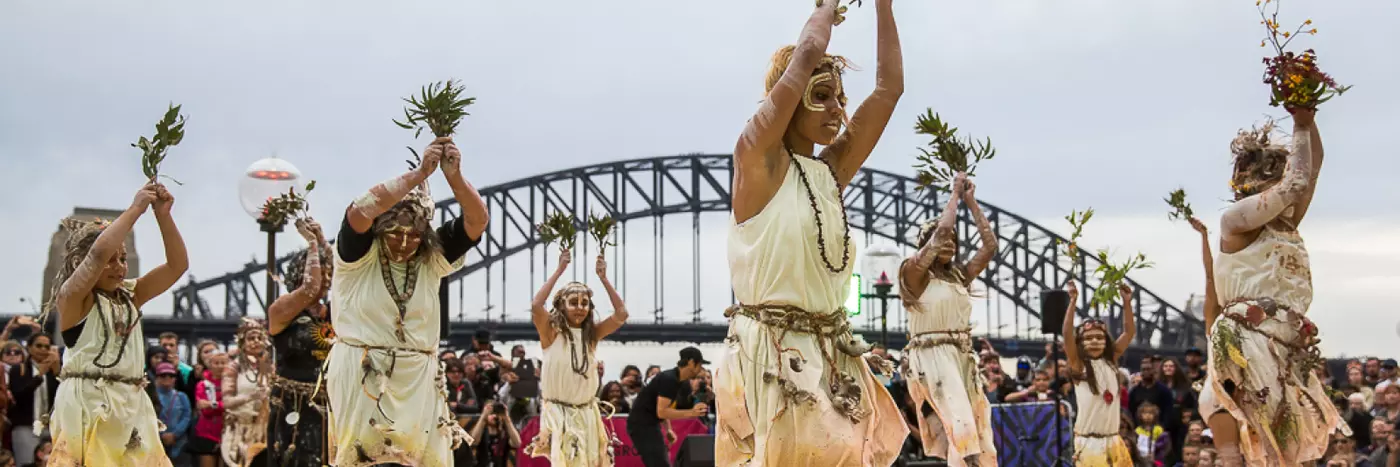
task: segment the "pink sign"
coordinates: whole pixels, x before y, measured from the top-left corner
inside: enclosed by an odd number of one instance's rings
[[[604,419],[605,426],[615,434],[621,445],[614,445],[615,461],[615,467],[643,467],[643,464],[626,430],[627,419],[625,415]],[[547,459],[530,457],[524,454],[523,446],[529,444],[539,432],[539,418],[534,418],[527,422],[520,432],[523,447],[517,453],[517,467],[545,467],[551,465]],[[707,427],[695,419],[672,420],[672,428],[678,438],[677,442],[671,445],[669,451],[673,462],[684,439],[691,435],[706,435],[710,432]]]

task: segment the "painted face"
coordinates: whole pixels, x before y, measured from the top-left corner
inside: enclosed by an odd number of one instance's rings
[[[564,301],[564,309],[567,322],[572,327],[581,327],[592,311],[592,304],[591,299],[587,294],[579,292],[567,296]]]
[[[798,135],[816,144],[829,145],[836,139],[845,123],[845,96],[840,77],[830,72],[816,74],[811,80],[803,99],[803,103],[796,111],[790,125],[790,129],[795,130]]]
[[[266,349],[266,334],[260,330],[249,330],[245,335],[242,345],[249,354],[260,354]]]
[[[99,276],[96,287],[100,290],[107,292],[112,292],[118,289],[124,281],[128,271],[127,258],[127,251],[124,245],[115,256],[113,256],[104,267]]]
[[[957,243],[952,232],[943,236],[938,239],[937,250],[935,261],[936,264],[947,264],[953,260],[957,251]]]
[[[1085,353],[1092,359],[1096,359],[1100,358],[1104,355],[1107,344],[1107,334],[1102,329],[1094,328],[1084,332],[1081,336]]]
[[[390,260],[394,262],[405,262],[412,258],[421,243],[421,234],[410,226],[398,225],[389,229],[384,232],[382,238],[384,245],[388,250]]]

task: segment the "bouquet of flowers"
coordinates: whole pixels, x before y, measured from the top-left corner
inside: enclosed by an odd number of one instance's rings
[[[275,197],[269,198],[264,204],[261,216],[263,221],[273,225],[283,225],[288,219],[304,219],[309,217],[309,204],[306,199],[306,195],[314,189],[316,183],[314,180],[306,185],[302,193],[297,193],[294,186],[288,192]]]
[[[557,240],[561,243],[561,247],[572,250],[574,246],[577,233],[577,228],[571,216],[563,212],[555,212],[547,217],[544,222],[537,227],[541,241],[547,245],[552,243]]]
[[[1168,197],[1163,199],[1175,210],[1169,213],[1169,219],[1176,220],[1193,218],[1194,216],[1191,206],[1186,200],[1186,194],[1184,189],[1178,189],[1170,193]]]
[[[409,105],[404,108],[405,120],[392,120],[398,127],[415,131],[415,139],[427,128],[435,137],[443,138],[450,137],[465,116],[471,115],[464,109],[475,102],[475,97],[462,97],[466,90],[456,79],[433,83],[422,88],[420,94],[402,99]],[[415,158],[420,158],[413,148],[409,147]],[[409,161],[410,166],[416,167],[416,163]]]
[[[159,166],[166,157],[169,148],[177,145],[182,141],[184,134],[183,127],[185,123],[185,117],[179,114],[181,106],[171,104],[164,116],[156,125],[156,133],[150,138],[142,136],[130,146],[143,150],[142,163],[143,173],[150,181],[162,176],[159,172]],[[165,176],[164,178],[168,179],[177,184],[181,184],[178,180]]]
[[[915,129],[916,133],[933,137],[927,146],[919,148],[922,154],[917,157],[918,163],[914,166],[918,171],[919,190],[931,187],[947,192],[955,175],[960,172],[964,172],[970,177],[974,174],[977,164],[983,161],[992,159],[996,152],[991,143],[990,138],[983,140],[974,140],[969,136],[964,140],[958,136],[956,127],[951,127],[938,116],[930,108],[925,114],[918,117]]]
[[[1111,260],[1108,250],[1104,249],[1097,252],[1100,263],[1095,272],[1099,280],[1099,284],[1090,302],[1090,306],[1107,306],[1116,302],[1119,296],[1119,288],[1126,280],[1129,273],[1135,270],[1148,268],[1152,267],[1152,263],[1148,262],[1143,254],[1139,253],[1131,257],[1126,262],[1114,264]]]
[[[616,245],[607,239],[616,226],[616,220],[609,216],[598,216],[590,215],[588,225],[588,229],[591,235],[599,245],[599,252],[601,255],[606,246],[613,246]]]
[[[1261,47],[1272,45],[1276,55],[1262,59],[1266,67],[1263,81],[1271,87],[1271,106],[1282,106],[1287,109],[1300,109],[1315,110],[1321,104],[1349,90],[1351,86],[1340,86],[1329,75],[1318,69],[1316,52],[1309,48],[1300,54],[1285,50],[1292,40],[1303,34],[1316,35],[1317,29],[1311,28],[1312,20],[1308,19],[1293,31],[1281,30],[1278,20],[1279,0],[1257,0],[1256,4],[1268,34],[1261,42]]]

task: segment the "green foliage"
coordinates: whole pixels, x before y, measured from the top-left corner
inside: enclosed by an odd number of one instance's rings
[[[541,241],[548,245],[558,240],[563,248],[572,250],[575,244],[575,239],[578,232],[572,216],[564,212],[556,211],[548,216],[543,223],[537,226]]]
[[[262,220],[273,225],[283,225],[289,220],[295,218],[304,219],[309,217],[309,204],[306,197],[315,187],[316,183],[314,180],[306,185],[303,193],[297,193],[294,187],[287,192],[274,198],[269,198],[265,203],[262,210]]]
[[[1175,220],[1188,219],[1193,218],[1194,214],[1190,204],[1186,200],[1186,194],[1184,189],[1178,189],[1170,193],[1168,197],[1163,199],[1175,210],[1169,213],[1169,219]]]
[[[1151,262],[1147,261],[1144,254],[1139,253],[1131,257],[1125,262],[1116,264],[1111,261],[1108,250],[1098,250],[1097,254],[1100,264],[1094,272],[1100,282],[1090,302],[1090,307],[1099,306],[1106,307],[1116,302],[1119,297],[1119,288],[1126,282],[1128,274],[1135,270],[1153,267]]]
[[[588,225],[588,230],[591,235],[599,245],[599,254],[603,252],[606,246],[613,246],[616,245],[607,239],[616,226],[616,221],[610,216],[598,216],[590,215]]]
[[[405,118],[402,122],[396,119],[392,121],[401,128],[415,130],[415,138],[419,137],[425,128],[437,137],[448,137],[454,134],[455,130],[465,116],[470,115],[465,109],[476,101],[474,97],[463,97],[465,90],[456,79],[443,82],[436,82],[423,87],[420,94],[403,99],[408,105],[404,110]]]
[[[917,156],[918,162],[914,167],[918,170],[919,191],[932,186],[941,191],[950,191],[951,182],[957,173],[965,172],[969,178],[974,175],[977,166],[980,162],[994,158],[996,152],[989,138],[982,140],[975,140],[970,136],[961,139],[957,133],[958,129],[949,125],[929,108],[925,114],[919,116],[915,128],[916,133],[932,137],[927,146],[919,148],[921,154]]]
[[[136,143],[130,145],[143,151],[142,164],[143,173],[150,181],[160,177],[159,166],[166,159],[169,148],[179,144],[184,136],[185,117],[179,114],[181,106],[172,103],[163,117],[155,126],[156,132],[150,139],[142,135]],[[175,183],[180,184],[178,180],[168,177],[163,177]]]
[[[1075,275],[1075,270],[1079,263],[1079,250],[1078,241],[1082,236],[1084,227],[1094,214],[1093,208],[1091,207],[1082,212],[1075,210],[1064,218],[1070,223],[1072,230],[1068,241],[1061,241],[1059,245],[1063,248],[1062,253],[1071,260],[1069,275],[1072,279]]]

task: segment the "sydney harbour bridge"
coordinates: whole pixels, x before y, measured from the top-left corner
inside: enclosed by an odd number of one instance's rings
[[[728,155],[683,155],[605,163],[562,170],[482,188],[492,218],[484,240],[468,255],[466,266],[446,279],[442,293],[451,328],[444,340],[461,349],[477,329],[490,329],[498,341],[536,340],[528,312],[529,298],[555,266],[556,249],[544,246],[535,227],[553,212],[573,213],[580,230],[576,251],[589,251],[586,222],[590,214],[608,214],[619,222],[612,246],[607,247],[614,282],[627,297],[631,319],[609,339],[624,342],[722,342],[727,326],[717,312],[732,301],[727,274],[701,274],[701,262],[723,265],[723,246],[701,248],[702,226],[713,235],[723,235],[727,227],[721,222],[700,222],[730,211],[732,157]],[[1026,339],[1039,340],[1040,291],[1060,288],[1070,277],[1071,266],[1084,288],[1079,314],[1103,318],[1115,332],[1121,331],[1121,308],[1087,308],[1097,282],[1085,276],[1098,265],[1092,254],[1069,259],[1058,246],[1063,237],[1023,217],[986,202],[980,202],[1000,243],[999,252],[977,281],[986,308],[973,316],[999,349]],[[146,316],[146,335],[172,330],[188,337],[230,341],[239,317],[264,315],[266,264],[252,263],[237,271],[201,280],[191,279],[173,291],[173,314],[169,317]],[[912,177],[867,168],[861,170],[844,193],[852,235],[866,241],[913,248],[920,223],[939,214],[947,198],[935,190],[920,190]],[[1174,353],[1195,344],[1203,334],[1201,320],[1131,279],[1137,313],[1137,345]],[[870,342],[878,342],[881,329],[879,300],[866,297],[861,316],[853,317],[853,327]],[[891,347],[901,348],[905,340],[903,308],[896,297],[889,305],[888,335]],[[963,207],[956,228],[965,251],[974,251],[982,240]],[[454,199],[437,202],[435,222],[454,219],[461,213]],[[727,294],[729,302],[705,311],[700,297]],[[694,306],[680,311],[664,307],[678,295],[689,295]],[[691,225],[689,248],[674,235],[677,220]],[[592,272],[592,256],[574,254],[575,271]],[[685,273],[691,277],[690,290],[676,290],[674,279]],[[273,266],[281,272],[290,256],[282,256]],[[628,287],[650,291],[651,303],[639,291],[627,292]],[[468,301],[487,305],[466,307]],[[1006,338],[1001,329],[1014,329]]]

